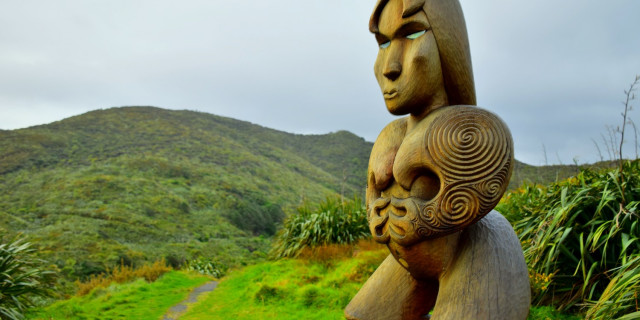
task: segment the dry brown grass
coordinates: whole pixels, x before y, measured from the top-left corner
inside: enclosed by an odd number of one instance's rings
[[[371,238],[366,238],[368,239],[363,239],[359,240],[355,247],[354,254],[355,255],[356,255],[360,252],[367,251],[375,251],[383,249],[386,249],[386,246],[377,242],[376,242]]]
[[[369,251],[374,251],[386,249],[386,247],[369,238],[370,239],[361,239],[355,244],[329,244],[311,248],[307,247],[301,251],[299,258],[314,261],[319,261],[319,262],[353,257],[362,252]]]
[[[324,261],[351,257],[353,256],[354,246],[346,244],[329,244],[311,248],[307,247],[303,249],[300,253],[299,258],[314,261]]]
[[[112,282],[121,283],[130,282],[139,278],[143,278],[148,282],[152,282],[158,279],[163,274],[171,270],[171,267],[168,267],[164,259],[163,259],[150,264],[146,264],[136,269],[129,266],[121,265],[102,274],[91,276],[86,282],[76,281],[75,283],[77,288],[76,293],[77,296],[82,296],[87,294],[96,288],[107,288]]]

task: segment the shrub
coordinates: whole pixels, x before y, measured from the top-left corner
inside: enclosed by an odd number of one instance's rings
[[[27,243],[23,238],[17,237],[5,243],[0,243],[0,319],[22,319],[24,313],[28,307],[33,306],[33,298],[38,296],[45,297],[53,296],[49,288],[54,282],[54,272],[42,269],[43,261],[35,258],[35,250],[28,241]]]
[[[306,205],[298,208],[298,213],[285,220],[283,229],[277,235],[274,246],[271,252],[271,256],[277,258],[298,256],[302,250],[308,247],[312,248],[332,244],[351,244],[359,240],[370,236],[366,216],[366,210],[361,200],[355,198],[350,201],[342,201],[338,198],[329,198],[314,207]]]
[[[212,276],[216,278],[220,278],[224,276],[228,268],[225,264],[211,260],[206,259],[202,258],[197,259],[188,261],[186,266],[188,270],[193,271],[199,272],[199,273]]]
[[[251,232],[255,235],[263,234],[271,236],[275,233],[278,225],[280,225],[285,215],[281,207],[266,200],[261,196],[249,193],[240,198],[235,196],[227,196],[222,202],[223,211],[222,215],[230,222],[240,229]]]
[[[575,177],[545,186],[527,185],[505,197],[498,209],[511,219],[523,245],[524,255],[534,279],[538,279],[539,289],[533,292],[533,301],[538,304],[555,304],[560,310],[586,308],[588,319],[611,319],[636,310],[640,281],[640,226],[638,222],[640,211],[640,160],[624,163],[622,174],[618,169],[606,171],[583,170]]]
[[[135,275],[139,278],[144,278],[148,282],[152,282],[156,281],[159,277],[168,272],[172,270],[172,268],[168,266],[164,260],[159,260],[150,265],[146,264],[135,270]]]
[[[130,282],[138,278],[143,278],[148,282],[154,282],[162,275],[173,269],[165,264],[167,263],[163,259],[150,264],[146,264],[136,269],[130,266],[122,264],[114,269],[98,275],[93,275],[83,282],[79,281],[76,281],[76,296],[82,296],[87,294],[96,288],[107,288],[112,282],[121,283]]]
[[[285,291],[277,287],[274,287],[267,285],[262,284],[260,288],[256,293],[254,297],[256,301],[263,303],[269,303],[284,299],[286,295]]]
[[[301,300],[302,298],[302,304],[306,307],[310,307],[314,305],[319,295],[319,291],[317,287],[313,286],[309,286],[311,287],[308,287],[303,290]]]

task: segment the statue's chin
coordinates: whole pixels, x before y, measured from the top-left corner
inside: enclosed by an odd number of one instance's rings
[[[397,97],[393,99],[389,99],[385,100],[385,102],[388,112],[389,112],[394,115],[399,116],[406,115],[410,113],[410,108],[408,108],[398,103],[398,97]]]

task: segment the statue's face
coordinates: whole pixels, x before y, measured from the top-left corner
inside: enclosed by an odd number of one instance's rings
[[[435,108],[446,104],[446,97],[440,59],[437,45],[426,15],[422,10],[409,17],[402,19],[402,0],[390,0],[385,6],[380,16],[376,38],[380,47],[374,69],[375,75],[383,93],[386,105],[390,113],[397,115],[411,114],[416,115],[424,115]]]

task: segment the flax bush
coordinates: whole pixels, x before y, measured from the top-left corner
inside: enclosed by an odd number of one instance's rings
[[[277,235],[274,246],[270,254],[273,258],[292,257],[298,256],[303,249],[332,244],[352,244],[361,239],[369,237],[369,232],[366,215],[366,208],[359,198],[347,201],[342,201],[338,198],[329,198],[315,206],[305,205],[299,208],[298,212],[285,220],[283,229]]]
[[[34,297],[47,297],[53,295],[50,287],[54,282],[54,273],[43,268],[45,262],[36,258],[35,255],[36,251],[29,242],[26,242],[23,238],[17,237],[5,243],[4,244],[0,236],[0,319],[23,319],[25,311],[34,304]]]
[[[585,311],[588,319],[612,319],[631,314],[638,316],[638,293],[640,289],[640,226],[638,222],[640,211],[640,160],[625,162],[622,174],[618,169],[599,171],[584,169],[575,177],[545,186],[527,185],[506,195],[498,209],[511,220],[523,246],[526,261],[533,276],[545,275],[548,283],[533,292],[533,302],[540,305],[556,305],[560,310]]]

